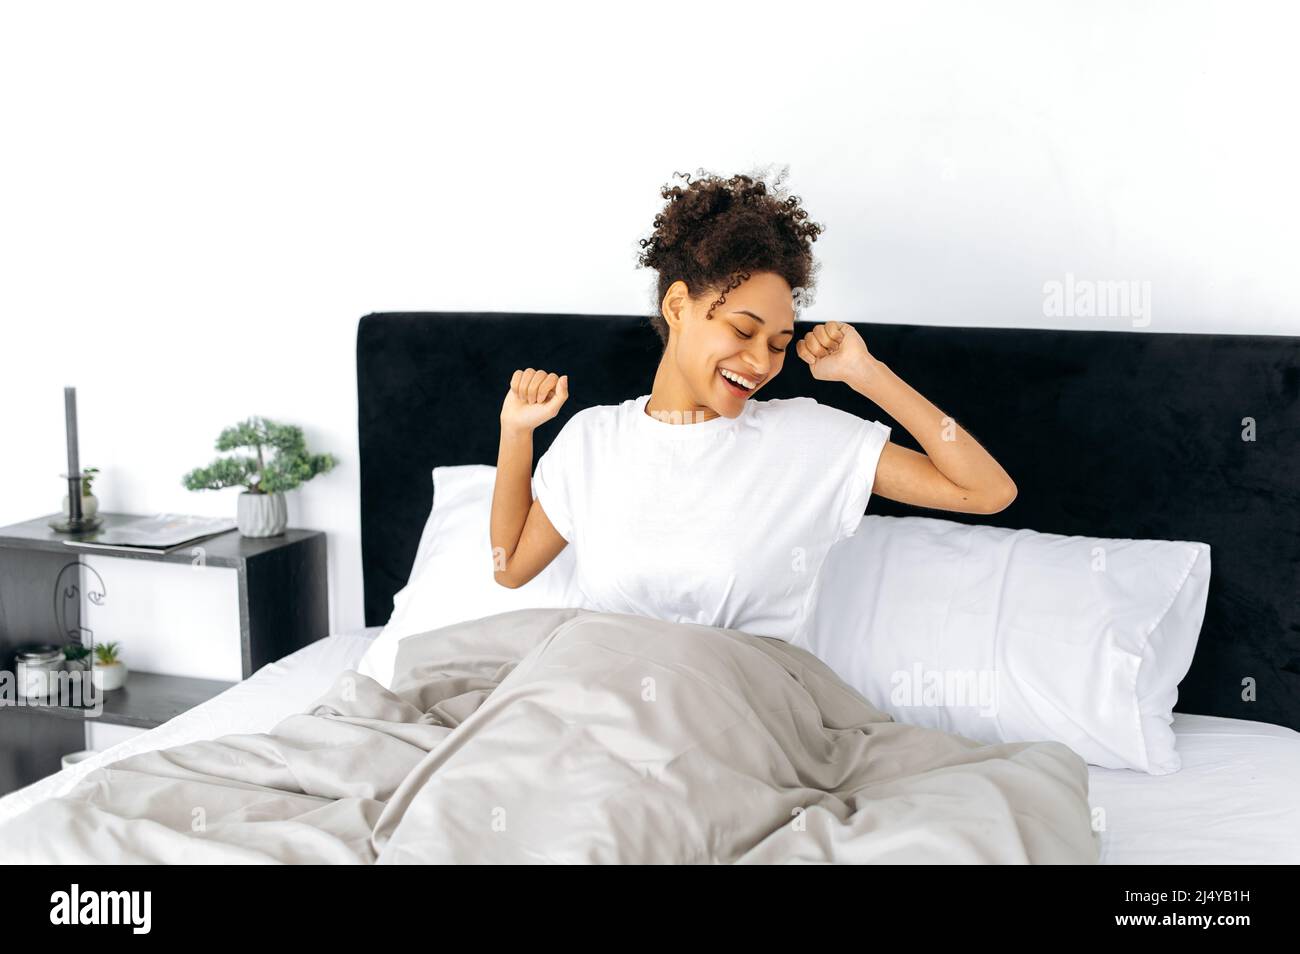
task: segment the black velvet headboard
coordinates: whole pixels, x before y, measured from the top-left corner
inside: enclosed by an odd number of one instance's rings
[[[1192,668],[1180,688],[1177,711],[1300,725],[1300,337],[968,328],[857,323],[871,351],[971,432],[1006,468],[1018,484],[1019,496],[1007,510],[988,517],[919,510],[872,497],[869,512],[897,516],[909,514],[1075,535],[1203,541],[1211,546],[1212,581],[1202,634]],[[571,396],[558,417],[534,435],[535,460],[573,413],[592,404],[612,404],[650,391],[661,348],[654,332],[641,317],[507,313],[391,313],[366,315],[360,322],[357,355],[363,565],[366,625],[386,623],[395,592],[405,584],[431,503],[430,471],[437,465],[496,464],[499,412],[515,368],[543,368],[569,374]],[[896,422],[845,385],[815,381],[801,360],[790,356],[782,373],[763,389],[763,399],[802,395],[892,425],[895,442],[919,447]],[[1255,441],[1242,440],[1246,417],[1254,420]],[[1255,701],[1243,700],[1243,679],[1255,683]]]

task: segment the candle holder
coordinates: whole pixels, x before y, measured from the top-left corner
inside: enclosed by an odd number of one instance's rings
[[[57,532],[75,534],[83,534],[99,529],[103,524],[103,519],[98,514],[87,516],[83,514],[81,502],[84,472],[79,471],[72,474],[62,474],[68,484],[68,492],[69,512],[61,519],[48,522],[49,526]]]

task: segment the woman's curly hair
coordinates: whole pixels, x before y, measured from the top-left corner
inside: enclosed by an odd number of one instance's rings
[[[674,173],[674,178],[683,176],[687,185],[665,185],[660,193],[669,202],[654,219],[655,233],[641,240],[638,264],[658,271],[657,298],[649,320],[666,347],[670,330],[662,315],[662,302],[669,287],[677,280],[685,281],[693,298],[717,294],[706,316],[726,300],[726,294],[756,272],[773,272],[784,278],[793,291],[796,311],[812,303],[813,278],[820,265],[813,260],[811,245],[826,228],[810,220],[797,195],[788,195],[782,184],[789,167],[784,165],[769,188],[765,173],[740,174],[724,179],[697,168],[695,182],[689,173]]]

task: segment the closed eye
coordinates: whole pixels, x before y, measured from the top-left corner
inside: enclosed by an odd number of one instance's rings
[[[737,336],[744,340],[748,340],[754,336],[744,334],[733,327],[736,332]],[[770,348],[768,349],[774,353],[783,354],[788,349],[782,348]]]

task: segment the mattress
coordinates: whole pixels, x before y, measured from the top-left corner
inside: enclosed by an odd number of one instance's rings
[[[1090,767],[1090,803],[1102,837],[1102,864],[1300,863],[1300,746],[1300,732],[1272,724],[1175,712],[1173,725],[1184,768],[1172,775],[1150,776],[1135,771]],[[40,801],[66,793],[86,772],[129,755],[231,734],[268,732],[286,715],[302,710],[329,690],[338,672],[355,667],[381,627],[327,637],[262,668],[250,678],[160,726],[122,742],[78,764],[0,798],[0,824]]]

